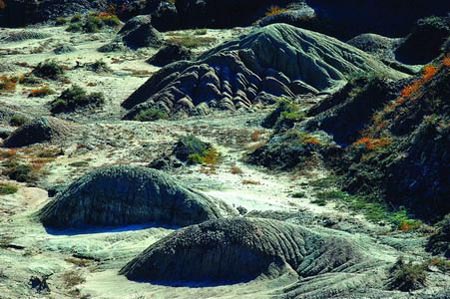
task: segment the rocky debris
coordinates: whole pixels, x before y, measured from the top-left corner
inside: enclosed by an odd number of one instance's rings
[[[137,16],[128,21],[124,26],[118,33],[118,40],[120,40],[128,47],[132,49],[136,49],[144,47],[158,47],[162,45],[162,38],[159,32],[152,26],[151,21],[151,17],[147,15],[140,15],[142,16]]]
[[[445,41],[450,37],[450,16],[446,17],[434,17],[434,16],[419,20],[413,30],[405,39],[396,50],[395,53],[397,60],[407,64],[425,64],[430,62],[441,54],[441,49]]]
[[[231,218],[213,220],[191,226],[175,232],[151,246],[121,269],[120,273],[132,280],[156,282],[163,281],[170,283],[184,282],[189,283],[237,283],[252,280],[264,274],[268,276],[275,276],[287,270],[295,273],[304,278],[331,272],[345,271],[363,260],[363,254],[347,240],[341,237],[334,237],[317,233],[303,227],[289,224],[275,220],[256,218]]]
[[[153,56],[146,62],[155,66],[161,67],[165,66],[170,63],[182,60],[189,60],[193,58],[193,54],[188,48],[178,45],[174,44],[170,44],[163,47]]]
[[[436,233],[431,236],[430,237],[427,244],[427,250],[436,255],[442,255],[446,257],[446,258],[450,258],[450,214],[448,214],[443,220],[436,224],[438,229]]]
[[[74,129],[73,125],[65,121],[52,117],[40,117],[26,123],[14,131],[3,143],[3,147],[13,148],[26,146],[38,143],[50,142],[51,143],[60,141],[69,135]]]
[[[157,107],[169,114],[182,111],[188,114],[196,114],[200,105],[211,108],[228,110],[249,109],[254,105],[273,102],[274,98],[282,96],[292,97],[297,93],[331,90],[343,84],[349,75],[356,72],[380,72],[397,79],[405,75],[387,67],[368,54],[330,37],[284,24],[276,24],[257,29],[248,34],[219,46],[207,52],[192,62],[183,61],[171,64],[159,71],[125,101],[122,106],[130,110],[123,118],[133,119],[144,110]]]
[[[65,190],[57,194],[54,200],[47,204],[39,213],[39,218],[45,226],[59,229],[97,227],[110,227],[137,224],[150,224],[183,226],[221,217],[234,212],[219,200],[213,200],[193,190],[184,187],[180,183],[159,171],[140,167],[124,166],[112,166],[99,169],[87,174],[74,182]]]

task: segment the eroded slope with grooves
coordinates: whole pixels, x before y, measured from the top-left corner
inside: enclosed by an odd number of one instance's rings
[[[125,101],[122,106],[130,110],[124,119],[134,119],[139,113],[148,109],[158,109],[170,114],[181,112],[189,114],[207,113],[208,108],[235,110],[241,108],[247,109],[258,103],[269,103],[279,96],[290,96],[312,92],[331,90],[343,84],[349,75],[356,73],[373,72],[386,74],[387,77],[399,78],[405,75],[387,67],[370,55],[335,39],[321,34],[284,24],[276,24],[257,29],[233,41],[227,42],[207,52],[193,62],[184,61],[172,64],[162,69],[151,78]]]
[[[155,223],[161,225],[170,225],[183,226],[221,217],[221,215],[234,212],[220,201],[213,201],[209,198],[181,185],[176,181],[160,171],[140,167],[124,166],[111,166],[96,170],[78,179],[39,212],[39,218],[45,226],[53,227],[62,229],[67,228],[83,228],[91,226],[117,226],[137,224]]]
[[[355,247],[343,238],[337,237],[323,236],[303,227],[289,224],[280,221],[256,218],[230,218],[209,221],[188,227],[174,233],[152,245],[122,269],[120,273],[126,275],[129,279],[141,281],[161,281],[170,283],[183,282],[210,283],[218,283],[241,282],[251,280],[263,274],[278,273],[287,267],[303,277],[308,277],[330,272],[340,272],[363,260],[363,254]]]

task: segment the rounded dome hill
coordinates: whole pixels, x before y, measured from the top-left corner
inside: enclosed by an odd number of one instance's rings
[[[347,240],[337,237],[323,236],[302,227],[275,220],[252,218],[229,218],[212,220],[180,230],[153,244],[123,268],[119,272],[132,280],[141,281],[179,283],[238,283],[252,280],[263,274],[271,276],[277,273],[290,269],[305,277],[343,269],[355,264],[360,260],[362,255]]]
[[[73,129],[71,124],[65,121],[52,117],[40,117],[26,123],[17,129],[4,141],[3,146],[8,148],[21,147],[44,142],[54,142],[62,139],[71,133]]]
[[[159,171],[142,167],[120,166],[111,166],[96,170],[83,176],[69,186],[52,201],[42,208],[38,215],[44,226],[61,229],[68,228],[76,228],[116,226],[151,223],[162,225],[184,226],[202,222],[208,220],[218,218],[233,211],[222,202],[214,201],[207,197],[183,186],[173,179]]]

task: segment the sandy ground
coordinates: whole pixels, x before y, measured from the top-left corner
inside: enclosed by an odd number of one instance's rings
[[[320,221],[337,219],[348,232],[348,236],[363,246],[381,261],[392,262],[400,255],[414,256],[420,260],[427,257],[425,253],[416,249],[423,239],[407,240],[408,236],[398,235],[386,227],[368,223],[363,217],[339,210],[331,204],[320,206],[314,204],[315,194],[309,182],[330,175],[319,165],[314,169],[292,173],[276,173],[244,163],[244,159],[249,150],[268,139],[271,132],[260,127],[259,123],[269,110],[261,110],[250,113],[225,113],[179,120],[144,123],[119,121],[124,112],[119,104],[159,69],[145,62],[157,49],[102,54],[95,50],[113,38],[113,31],[89,35],[65,32],[63,27],[44,27],[34,29],[51,37],[8,43],[0,43],[0,63],[8,63],[16,66],[16,71],[3,74],[17,74],[29,72],[35,65],[47,59],[54,59],[68,67],[66,82],[46,82],[57,93],[42,99],[27,98],[30,87],[19,85],[15,92],[0,94],[0,104],[16,105],[30,115],[48,114],[46,104],[72,84],[84,85],[90,92],[103,91],[108,99],[107,105],[94,113],[71,115],[66,117],[82,124],[80,132],[61,146],[65,154],[45,165],[45,173],[34,188],[19,183],[19,193],[0,197],[0,298],[252,298],[271,298],[297,281],[296,275],[287,272],[275,279],[262,278],[243,284],[213,287],[178,287],[132,282],[117,274],[119,269],[140,252],[174,230],[157,227],[132,227],[80,233],[75,231],[55,232],[47,231],[33,218],[37,210],[50,200],[44,187],[70,183],[76,178],[97,167],[114,164],[145,165],[170,149],[179,136],[192,134],[215,145],[222,154],[222,161],[213,169],[199,166],[174,170],[171,174],[186,184],[214,198],[220,198],[234,207],[243,207],[249,211],[276,211],[286,213],[303,213],[317,219],[310,225],[319,225]],[[49,275],[50,294],[39,294],[29,288],[29,277]],[[114,70],[109,73],[97,74],[82,68],[74,69],[74,65],[94,62],[102,58]],[[208,30],[206,36],[214,38],[219,43],[241,33],[244,29]],[[52,50],[60,44],[72,44],[77,51],[56,56]],[[448,283],[448,277],[438,276],[435,280],[436,285]],[[166,33],[166,39],[195,31]],[[292,193],[305,193],[304,198],[293,198]],[[252,140],[252,133],[260,131],[258,140]],[[199,53],[215,43],[195,50]],[[0,30],[0,35],[15,30]],[[233,173],[232,169],[240,168],[240,173]]]

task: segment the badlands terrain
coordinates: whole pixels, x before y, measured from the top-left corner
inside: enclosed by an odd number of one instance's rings
[[[0,0],[0,298],[131,298],[306,298],[450,298],[450,5],[444,1],[298,0],[287,1],[177,0],[146,0],[52,1]]]

